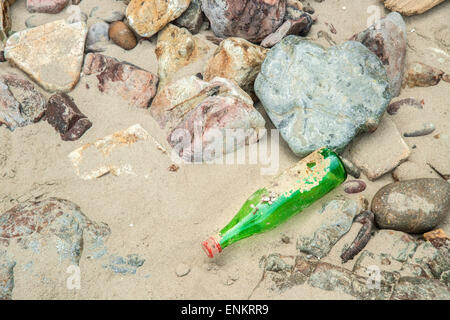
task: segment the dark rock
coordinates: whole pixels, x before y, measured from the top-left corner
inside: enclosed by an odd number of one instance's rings
[[[48,103],[47,102],[46,118],[49,124],[53,126],[60,134],[62,139],[66,141],[74,141],[81,137],[92,125],[92,124],[82,112],[78,108],[70,96],[64,93],[56,94],[50,97]]]
[[[449,212],[450,208],[450,185],[443,179],[425,179],[406,180],[389,184],[380,189],[373,198],[371,207],[375,215],[377,225],[381,228],[398,230],[411,233],[421,233],[429,231],[435,228]]]
[[[282,24],[286,10],[286,0],[202,0],[202,7],[203,11],[211,23],[211,28],[218,37],[226,38],[227,37],[240,37],[252,42],[258,43],[263,40],[266,36],[274,32]]]
[[[364,181],[360,180],[351,180],[344,183],[344,191],[347,193],[351,194],[355,193],[359,193],[365,190],[366,188],[366,184]]]
[[[360,131],[374,131],[391,98],[386,71],[379,59],[360,42],[349,41],[326,50],[318,45],[293,35],[285,38],[268,52],[254,86],[256,94],[261,101],[271,120],[296,155],[303,157],[321,147],[325,146],[341,151]]]
[[[374,225],[374,214],[370,211],[365,211],[360,214],[356,216],[354,221],[362,224],[362,226],[358,233],[356,237],[349,247],[345,249],[341,256],[342,262],[344,263],[352,259],[361,251],[362,251],[369,241],[371,237],[371,235]]]
[[[406,33],[406,26],[401,15],[396,12],[392,12],[382,19],[364,31],[353,36],[351,40],[359,41],[363,44],[378,56],[387,70],[387,74],[391,84],[392,97],[399,96],[402,84],[405,67],[406,49],[406,42],[407,38]]]
[[[268,48],[272,47],[279,42],[288,35],[295,35],[306,36],[308,33],[312,25],[312,18],[305,12],[299,19],[295,20],[288,20],[283,23],[275,32],[269,35],[261,42],[261,46]]]
[[[410,105],[420,109],[423,109],[423,104],[424,104],[423,100],[421,101],[416,100],[418,99],[410,98],[405,98],[390,104],[387,109],[387,113],[391,115],[395,115],[398,111],[402,105]]]
[[[90,53],[86,55],[83,71],[85,75],[96,75],[98,82],[98,89],[102,92],[112,95],[117,95],[127,102],[129,106],[143,108],[148,108],[150,102],[156,92],[158,77],[150,72],[144,70],[125,62],[121,62],[113,58],[96,53]]]
[[[360,177],[360,169],[356,166],[349,160],[341,156],[340,159],[341,157],[342,162],[347,173],[357,179]]]
[[[201,6],[201,0],[192,0],[187,10],[179,17],[174,21],[174,24],[187,29],[193,34],[195,34],[199,32],[204,20],[204,18]]]
[[[35,87],[30,81],[20,78],[14,74],[9,74],[0,76],[0,125],[4,124],[12,131],[17,127],[22,127],[31,124],[40,120],[44,114],[46,106],[45,98]]]

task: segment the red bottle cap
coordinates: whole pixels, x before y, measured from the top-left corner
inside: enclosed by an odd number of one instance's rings
[[[213,258],[216,255],[222,252],[222,249],[218,241],[214,237],[210,237],[205,241],[202,242],[202,247],[206,254],[209,258]]]

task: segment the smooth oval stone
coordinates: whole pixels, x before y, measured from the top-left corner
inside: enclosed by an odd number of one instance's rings
[[[366,188],[366,184],[364,181],[360,180],[350,180],[344,183],[344,191],[347,193],[351,194],[355,193],[359,193],[365,190]]]
[[[137,43],[137,40],[134,34],[126,24],[121,21],[116,21],[111,24],[109,28],[109,36],[114,43],[126,50],[130,50],[136,47]]]
[[[376,222],[379,227],[385,229],[392,229],[410,233],[423,233],[434,229],[445,217],[449,211],[450,207],[450,184],[443,179],[423,178],[419,179],[407,180],[386,185],[377,192],[372,201],[371,208],[375,215]]]
[[[303,157],[324,146],[341,151],[359,132],[375,130],[391,99],[390,85],[385,68],[377,56],[359,42],[351,41],[326,49],[314,43],[293,35],[285,38],[270,50],[263,63],[254,85],[255,92],[273,123],[296,156]]]

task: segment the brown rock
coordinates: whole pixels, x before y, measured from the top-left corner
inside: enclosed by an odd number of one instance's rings
[[[202,0],[202,8],[211,23],[211,28],[218,37],[226,38],[227,37],[240,37],[257,44],[267,36],[275,31],[282,24],[286,10],[286,0]]]
[[[413,0],[384,0],[385,7],[392,11],[395,11],[400,13],[403,15],[409,16],[423,13],[444,1],[445,0],[419,0],[421,1]]]
[[[423,63],[419,62],[413,62],[408,68],[407,72],[405,76],[405,83],[411,88],[416,86],[419,87],[425,87],[437,85],[440,81],[444,74],[442,70],[437,69]]]
[[[423,236],[425,240],[431,242],[435,248],[438,248],[446,245],[446,244],[450,239],[445,233],[442,229],[436,229],[434,230],[426,233],[425,232]]]
[[[56,94],[50,97],[47,104],[46,117],[47,121],[51,125],[60,133],[61,137],[64,141],[73,141],[78,139],[93,125],[82,112],[78,108],[70,96],[64,93],[60,94]]]
[[[0,42],[4,42],[7,40],[9,31],[11,30],[11,21],[9,13],[9,5],[8,1],[2,0],[0,0]]]
[[[145,70],[141,69],[126,62],[121,62],[113,58],[96,53],[90,53],[86,55],[83,71],[85,75],[96,75],[99,82],[98,89],[102,92],[116,95],[127,101],[129,106],[143,108],[147,108],[156,91],[158,80],[157,76]]]
[[[109,30],[109,36],[111,40],[119,46],[126,50],[130,50],[136,47],[137,43],[136,38],[134,34],[126,24],[121,21],[115,21],[110,25]]]
[[[131,28],[133,28],[136,33],[143,37],[150,37],[164,28],[167,24],[180,16],[188,7],[191,1],[192,0],[131,0],[126,10],[126,17]]]
[[[70,0],[27,0],[27,9],[29,12],[33,12],[46,13],[55,14],[60,12],[68,5]]]
[[[234,81],[245,91],[250,95],[254,95],[253,86],[255,80],[260,70],[261,65],[265,58],[268,50],[251,43],[241,38],[228,38],[221,42],[214,55],[208,62],[203,76],[205,81],[209,81],[216,77],[226,78]]]

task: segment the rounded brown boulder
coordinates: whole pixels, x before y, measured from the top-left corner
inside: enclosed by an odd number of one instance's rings
[[[129,27],[125,23],[121,21],[115,21],[110,25],[109,32],[109,36],[112,41],[116,44],[126,50],[130,50],[136,47],[137,43],[136,37]]]
[[[419,179],[407,180],[389,184],[380,189],[375,195],[372,201],[371,207],[375,216],[375,220],[379,228],[397,230],[409,233],[421,233],[429,231],[436,227],[445,217],[448,213],[450,209],[450,184],[442,179],[423,178]]]

